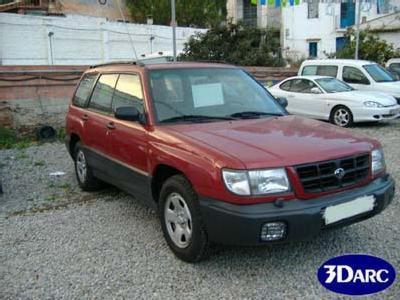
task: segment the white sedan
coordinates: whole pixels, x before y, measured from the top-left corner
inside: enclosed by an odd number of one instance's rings
[[[342,127],[346,127],[351,126],[353,122],[363,122],[378,121],[394,119],[400,116],[400,107],[394,97],[385,93],[369,91],[360,91],[356,90],[347,84],[333,77],[321,76],[294,76],[286,79],[273,86],[268,88],[271,94],[277,98],[286,98],[288,102],[287,110],[291,113],[322,120],[328,120],[332,123]]]

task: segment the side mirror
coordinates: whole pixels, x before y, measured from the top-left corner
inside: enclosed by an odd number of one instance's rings
[[[115,118],[122,120],[133,121],[139,121],[140,119],[140,112],[134,107],[128,106],[130,107],[118,107],[115,112]]]
[[[288,106],[288,102],[286,98],[284,97],[280,97],[275,99],[277,100],[277,101],[279,105],[280,105],[284,108],[286,108]]]
[[[314,88],[310,88],[312,89],[310,90],[312,94],[321,94],[321,92],[319,88],[317,87],[312,87]]]

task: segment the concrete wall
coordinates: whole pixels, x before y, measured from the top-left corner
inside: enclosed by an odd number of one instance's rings
[[[83,70],[87,67],[85,66],[0,66],[0,126],[11,128],[16,130],[22,135],[32,135],[36,129],[42,125],[50,125],[57,129],[64,127],[64,120],[68,105],[77,83]]]
[[[74,15],[68,15],[64,17],[48,17],[0,13],[0,65],[90,65],[115,60],[131,60],[135,58],[133,49],[129,39],[128,31],[132,39],[137,55],[146,54],[162,51],[172,51],[172,36],[171,27],[163,26],[139,24],[126,24],[118,22],[110,22],[103,18]],[[185,42],[194,34],[199,31],[205,32],[205,29],[184,28],[177,27],[177,51],[182,50]],[[154,40],[150,41],[151,36]]]
[[[309,51],[308,47],[310,41],[314,42],[318,42],[318,58],[324,58],[328,54],[336,52],[336,37],[342,37],[346,29],[340,27],[340,1],[321,1],[319,4],[319,18],[308,19],[308,4],[304,2],[296,6],[286,6],[282,11],[283,49],[284,47],[286,57],[290,57],[295,60],[308,57]],[[371,0],[367,3],[363,2],[361,16],[361,20],[368,21],[386,15],[377,13],[377,4],[376,0]],[[395,47],[400,47],[400,20],[395,19],[394,22],[397,23],[398,31],[392,34],[394,37],[388,41],[395,43]],[[400,9],[400,0],[390,0],[390,13]],[[382,34],[382,38],[387,37],[387,34]],[[356,3],[356,12],[358,6],[359,0]],[[393,21],[391,19],[387,19],[388,23]]]

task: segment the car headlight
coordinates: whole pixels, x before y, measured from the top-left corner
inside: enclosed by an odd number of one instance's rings
[[[246,171],[222,170],[224,182],[227,188],[232,192],[238,195],[262,195],[289,191],[290,186],[287,174],[284,168],[278,168],[276,169],[256,170]]]
[[[375,175],[381,172],[385,167],[385,163],[383,151],[382,149],[376,149],[371,152],[372,164],[372,174]]]
[[[369,107],[378,107],[376,108],[384,107],[383,105],[377,102],[373,101],[365,101],[364,104],[364,106]]]

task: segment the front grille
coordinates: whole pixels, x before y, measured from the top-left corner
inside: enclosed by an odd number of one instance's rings
[[[294,166],[305,192],[312,193],[331,191],[356,184],[362,182],[368,177],[370,165],[369,158],[369,154],[364,154],[332,160],[314,163]],[[344,176],[342,177],[335,175],[335,171],[340,168],[344,169]]]

